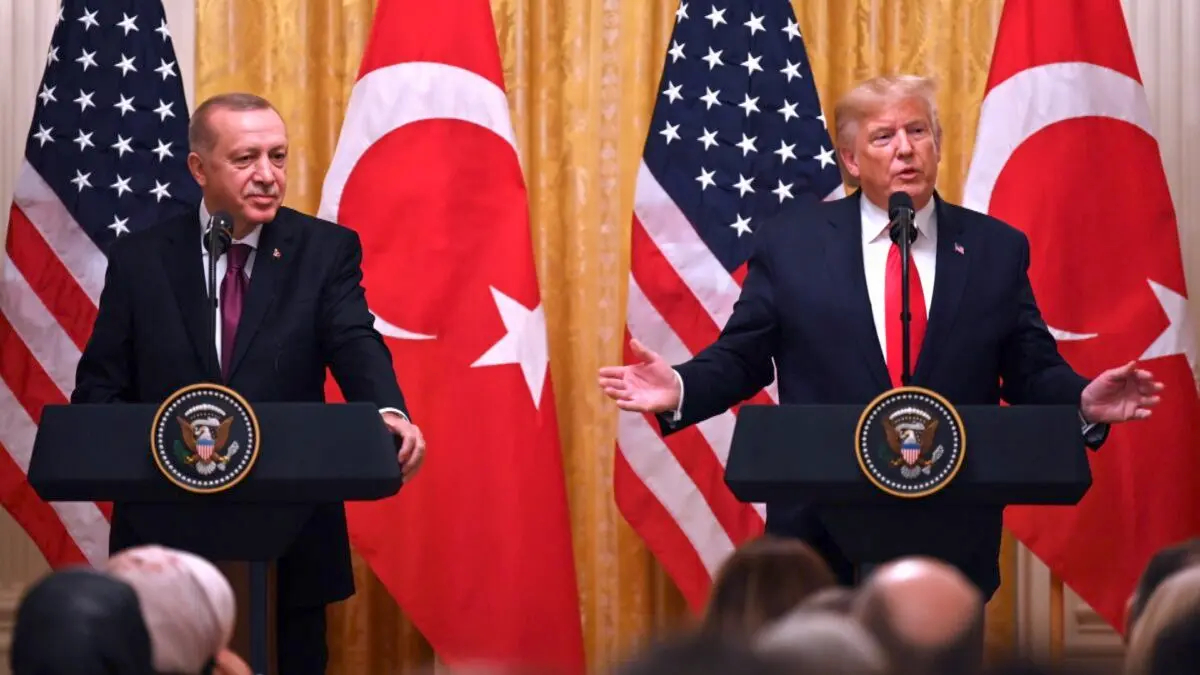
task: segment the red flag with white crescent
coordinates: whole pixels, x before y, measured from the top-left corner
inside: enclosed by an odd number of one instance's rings
[[[1007,508],[1005,525],[1068,585],[1115,627],[1123,631],[1124,605],[1149,557],[1163,546],[1200,534],[1200,408],[1193,374],[1196,354],[1175,215],[1144,90],[1119,0],[1008,0],[1003,10],[966,189],[966,206],[992,214],[1027,233],[1031,243],[1030,277],[1044,318],[1068,361],[1086,377],[1135,359],[1167,385],[1151,419],[1115,425],[1104,447],[1089,455],[1094,484],[1078,505],[1067,507],[1016,506]]]
[[[364,283],[377,328],[386,336],[412,419],[424,432],[428,450],[423,467],[395,498],[347,505],[352,543],[445,663],[483,661],[581,671],[584,663],[576,580],[555,403],[548,367],[546,323],[534,265],[526,189],[516,148],[491,12],[487,0],[383,0],[379,4],[323,192],[320,216],[355,229],[362,238]]]

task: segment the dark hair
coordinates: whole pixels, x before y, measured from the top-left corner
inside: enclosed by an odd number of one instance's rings
[[[212,112],[218,109],[240,111],[263,110],[275,110],[274,106],[264,98],[254,94],[242,92],[232,92],[212,96],[201,103],[192,114],[189,124],[188,137],[190,149],[196,152],[212,150],[216,142],[209,120]]]
[[[1200,609],[1192,609],[1164,626],[1155,639],[1151,652],[1147,671],[1148,675],[1179,675],[1195,673],[1200,663]]]
[[[797,539],[763,536],[743,545],[722,565],[715,576],[702,626],[704,632],[711,635],[725,635],[740,639],[748,638],[765,625],[782,617],[815,592],[834,585],[836,580],[828,565],[811,547]]]
[[[1148,562],[1141,575],[1133,593],[1125,626],[1127,633],[1131,632],[1133,626],[1144,611],[1147,603],[1153,593],[1163,581],[1175,573],[1200,561],[1200,538],[1192,538],[1161,549]]]
[[[727,638],[696,633],[689,633],[670,637],[658,641],[638,652],[614,670],[615,675],[725,675],[732,672],[741,675],[791,675],[791,671],[781,659],[756,653],[748,644]]]
[[[43,577],[25,593],[17,609],[10,653],[10,664],[13,675],[153,675],[151,642],[136,592],[128,584],[93,569],[80,567],[62,570]]]

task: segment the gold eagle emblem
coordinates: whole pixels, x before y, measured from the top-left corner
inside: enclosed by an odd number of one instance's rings
[[[909,466],[918,465],[922,467],[929,466],[934,460],[930,456],[939,421],[935,419],[929,421],[919,432],[906,424],[903,430],[898,428],[893,420],[889,418],[883,418],[883,426],[888,447],[897,455],[891,462],[891,466],[898,466],[904,464]],[[905,447],[920,449],[915,453],[911,450],[906,454]]]
[[[191,453],[184,461],[190,464],[200,461],[206,462],[226,463],[230,459],[226,456],[221,454],[228,442],[231,427],[234,420],[232,416],[226,417],[216,427],[201,422],[193,423],[178,415],[177,420],[181,428],[181,437],[185,446]]]

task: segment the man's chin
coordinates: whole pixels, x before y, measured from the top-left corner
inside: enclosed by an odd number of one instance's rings
[[[280,205],[276,202],[272,202],[271,206],[260,206],[248,203],[242,212],[247,222],[256,223],[265,223],[274,220]]]

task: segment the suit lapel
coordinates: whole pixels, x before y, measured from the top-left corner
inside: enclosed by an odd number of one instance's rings
[[[286,262],[290,260],[290,247],[292,232],[282,220],[284,216],[282,208],[274,221],[263,226],[250,277],[250,281],[241,316],[239,320],[230,372],[230,379],[235,374],[243,359],[264,318],[274,301],[278,282]]]
[[[220,381],[214,331],[209,322],[213,312],[207,298],[205,275],[201,252],[201,228],[198,212],[191,217],[181,217],[178,221],[168,224],[164,262],[171,286],[187,333],[204,372],[214,381]]]
[[[966,232],[953,209],[945,204],[935,193],[937,222],[937,248],[934,286],[926,332],[914,372],[914,380],[925,381],[951,331],[960,304],[967,278],[968,266]]]
[[[826,262],[835,289],[842,289],[844,307],[847,308],[851,339],[856,344],[876,385],[885,388],[891,385],[883,353],[879,345],[870,299],[866,286],[861,228],[860,201],[862,192],[857,192],[851,197],[833,204],[834,211],[830,219],[832,227],[827,230],[828,237]]]

